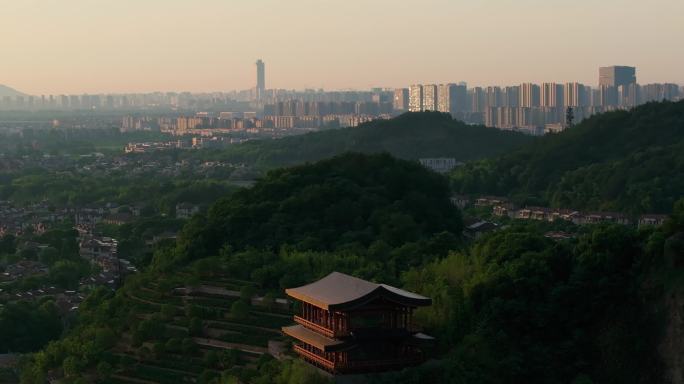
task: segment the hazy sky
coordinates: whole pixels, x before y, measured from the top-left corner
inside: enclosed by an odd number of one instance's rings
[[[471,85],[512,84],[524,81],[580,81],[594,85],[597,81],[598,66],[617,64],[637,66],[638,82],[684,82],[684,0],[265,0],[0,0],[0,82],[31,94],[166,91],[214,91],[251,88],[255,83],[255,60],[260,57],[266,62],[267,88],[318,88],[335,89],[406,86],[417,82],[431,83],[466,81]]]

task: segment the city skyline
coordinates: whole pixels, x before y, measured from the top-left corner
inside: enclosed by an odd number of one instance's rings
[[[433,93],[427,96],[435,99],[427,103],[433,107],[424,109],[438,109],[437,90],[440,87],[458,85],[466,86],[471,89],[479,88],[483,89],[520,87],[527,90],[521,95],[523,104],[528,105],[534,104],[532,98],[548,106],[555,106],[556,102],[551,99],[567,97],[567,90],[561,89],[564,84],[574,84],[596,90],[606,86],[616,88],[620,85],[626,85],[633,83],[640,85],[653,85],[666,84],[684,88],[684,85],[673,81],[667,81],[660,83],[637,81],[636,71],[635,67],[620,65],[613,65],[598,68],[598,80],[594,83],[585,83],[574,80],[562,82],[554,81],[546,82],[535,82],[525,81],[515,84],[471,84],[465,81],[448,81],[431,84],[415,82],[394,87],[372,87],[364,89],[356,89],[352,88],[340,89],[307,88],[299,89],[268,88],[265,81],[266,73],[264,60],[257,59],[256,64],[255,82],[252,87],[244,89],[189,91],[180,90],[133,92],[82,92],[67,94],[35,94],[23,93],[23,96],[38,97],[52,96],[57,97],[62,96],[115,95],[174,94],[188,93],[193,94],[230,94],[243,95],[249,91],[253,100],[262,101],[273,96],[271,92],[314,92],[377,92],[377,90],[392,91],[402,89],[407,90],[407,106],[409,102],[410,88],[418,85],[434,87]],[[18,97],[22,95],[21,91],[0,83],[0,96],[5,92],[16,92]],[[553,90],[544,88],[550,86],[560,86],[561,88]],[[419,98],[423,98],[423,90],[421,89]],[[8,98],[5,94],[3,98]],[[414,99],[418,96],[414,94]]]
[[[498,0],[477,4],[429,0],[419,7],[383,0],[375,2],[303,0],[285,3],[272,0],[228,4],[215,0],[204,0],[201,6],[176,0],[110,1],[94,3],[86,1],[3,1],[2,40],[3,61],[0,65],[0,83],[30,94],[130,93],[161,91],[213,91],[254,88],[253,62],[257,57],[269,64],[268,89],[368,89],[374,87],[396,88],[414,83],[435,84],[464,81],[471,85],[572,82],[595,85],[595,67],[621,64],[638,67],[640,83],[683,83],[684,51],[673,49],[684,37],[679,17],[684,11],[682,1],[656,0],[647,4],[633,0],[595,3],[579,0],[570,4],[535,0],[513,2]],[[380,28],[379,18],[392,21],[393,28]],[[410,27],[418,20],[431,28]],[[620,19],[619,28],[610,20]]]

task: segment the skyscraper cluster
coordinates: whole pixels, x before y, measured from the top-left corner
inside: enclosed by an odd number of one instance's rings
[[[595,88],[576,82],[560,84],[551,82],[542,84],[524,83],[514,86],[494,86],[469,88],[464,84],[414,84],[405,89],[397,89],[394,93],[394,108],[398,110],[447,112],[458,118],[471,123],[477,123],[499,128],[519,128],[540,129],[549,124],[564,124],[568,107],[573,108],[574,116],[579,120],[596,113],[618,109],[627,109],[649,101],[674,100],[680,98],[680,88],[675,84],[657,84],[639,85],[636,81],[636,71],[635,67],[619,66],[599,68],[599,86]]]
[[[403,108],[413,112],[424,111],[436,111],[452,113],[463,112],[467,110],[468,97],[467,86],[459,84],[452,84],[426,85],[416,84],[409,87],[407,91],[401,90],[395,90],[395,103],[394,108],[400,110],[401,106],[396,103],[397,95],[404,93],[408,93],[408,108]]]

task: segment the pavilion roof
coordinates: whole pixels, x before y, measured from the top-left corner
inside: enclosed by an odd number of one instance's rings
[[[334,272],[313,283],[300,287],[287,289],[286,294],[296,299],[327,310],[335,310],[352,309],[378,298],[389,300],[408,307],[426,306],[431,305],[431,299],[420,295],[387,285],[374,283],[338,272]]]

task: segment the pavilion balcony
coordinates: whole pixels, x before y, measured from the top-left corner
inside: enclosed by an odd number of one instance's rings
[[[302,345],[295,344],[293,347],[294,351],[304,358],[306,360],[313,364],[330,372],[337,372],[338,364],[325,358],[325,357],[319,355],[306,349]]]
[[[339,330],[336,331],[328,328],[323,325],[313,322],[304,318],[300,316],[295,315],[293,320],[297,323],[309,329],[327,337],[332,338],[336,338],[348,336],[350,332]]]

